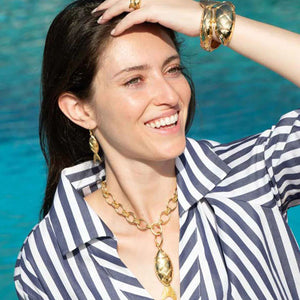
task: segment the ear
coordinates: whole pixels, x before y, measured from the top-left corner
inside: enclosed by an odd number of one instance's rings
[[[65,115],[68,118],[73,122],[78,125],[84,128],[88,129],[92,129],[96,127],[97,125],[95,115],[89,104],[85,101],[83,101],[75,96],[74,94],[70,93],[64,93],[59,97],[58,102],[58,104],[60,109]]]

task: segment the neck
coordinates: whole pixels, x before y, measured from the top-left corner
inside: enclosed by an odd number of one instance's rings
[[[167,202],[172,196],[176,187],[175,164],[175,159],[159,162],[151,162],[151,163],[121,158],[119,159],[113,159],[105,158],[106,170],[106,179],[108,189],[115,199],[123,205],[126,210],[132,211],[136,214],[138,218],[144,218],[148,223],[156,222],[159,217],[160,212],[165,209]]]

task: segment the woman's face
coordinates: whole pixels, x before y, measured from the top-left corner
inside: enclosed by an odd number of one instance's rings
[[[181,154],[185,146],[185,126],[191,94],[189,84],[181,72],[179,56],[169,36],[159,26],[138,25],[123,35],[113,38],[103,54],[99,68],[93,83],[94,94],[92,102],[97,124],[96,134],[107,158],[111,155],[119,154],[127,158],[143,161],[159,161],[172,159]]]

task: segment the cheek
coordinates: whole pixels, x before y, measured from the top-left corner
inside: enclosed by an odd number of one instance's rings
[[[136,122],[143,116],[145,109],[145,104],[143,100],[146,97],[135,95],[135,97],[129,97],[131,96],[123,97],[121,96],[116,102],[111,105],[110,109],[115,116],[118,120],[118,123],[124,123],[124,120],[126,125],[134,124]]]
[[[140,99],[135,99],[137,98],[123,95],[125,94],[113,95],[106,93],[101,96],[101,101],[98,100],[97,109],[96,107],[97,114],[97,118],[98,124],[103,126],[103,123],[108,123],[112,126],[117,127],[119,131],[126,127],[130,126],[135,120],[137,121],[143,114],[145,106],[142,100],[144,97]]]
[[[118,97],[112,99],[112,105],[111,109],[119,112],[119,113],[123,118],[125,120],[131,121],[131,123],[139,122],[140,119],[143,118],[145,112],[149,106],[151,102],[152,96],[152,90],[145,88],[138,88],[130,90],[126,90],[119,93]]]
[[[188,107],[191,97],[191,88],[187,80],[185,78],[184,81],[180,82],[182,83],[177,85],[178,93],[179,93],[182,100],[184,106]]]

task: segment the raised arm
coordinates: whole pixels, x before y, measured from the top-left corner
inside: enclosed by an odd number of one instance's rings
[[[280,28],[259,22],[239,16],[237,16],[234,32],[230,42],[229,47],[235,51],[261,64],[272,70],[299,86],[300,88],[300,35]]]
[[[278,73],[300,87],[300,35],[280,28],[245,18],[240,16],[236,16],[235,25],[231,40],[228,46],[235,51],[257,62]],[[199,36],[200,32],[200,21],[203,13],[203,9],[198,2],[191,0],[140,0],[140,8],[135,10],[129,7],[130,0],[105,0],[94,12],[104,11],[103,16],[97,21],[101,24],[106,22],[113,17],[124,12],[130,12],[116,27],[111,35],[119,35],[132,26],[138,24],[145,22],[159,23],[164,26],[190,36]]]

